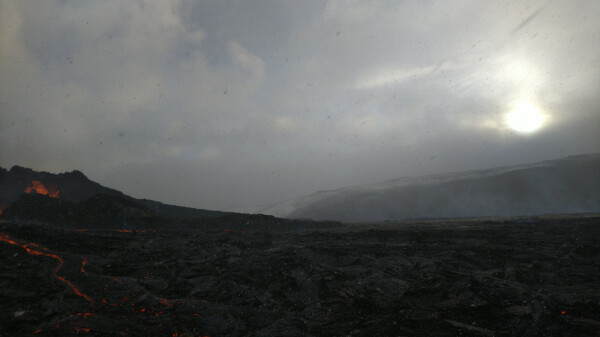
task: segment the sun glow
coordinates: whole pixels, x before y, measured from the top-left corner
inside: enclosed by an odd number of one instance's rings
[[[540,129],[543,125],[546,117],[540,111],[531,101],[525,99],[518,102],[510,113],[506,117],[506,123],[514,131],[525,133],[531,133]]]

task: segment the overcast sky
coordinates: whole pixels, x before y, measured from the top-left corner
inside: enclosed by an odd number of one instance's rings
[[[318,191],[402,177],[516,164],[600,151],[600,1],[282,1],[48,0],[44,1],[0,0],[0,167],[19,165],[56,173],[78,169],[97,182],[132,195],[180,205],[223,210],[267,204]],[[521,105],[520,114],[534,114],[537,130],[522,133],[507,117]]]

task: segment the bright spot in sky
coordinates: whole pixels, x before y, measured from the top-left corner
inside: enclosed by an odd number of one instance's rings
[[[507,116],[507,123],[510,128],[517,132],[530,133],[536,131],[543,125],[545,117],[544,116],[535,105],[528,100],[525,99],[518,102],[515,107]]]

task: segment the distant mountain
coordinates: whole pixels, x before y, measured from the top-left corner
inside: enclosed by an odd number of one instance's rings
[[[128,196],[117,190],[105,187],[89,179],[81,172],[76,170],[71,172],[56,174],[45,172],[38,172],[31,169],[18,166],[14,166],[9,170],[0,167],[0,213],[17,201],[21,200],[21,207],[34,201],[34,204],[59,206],[70,210],[73,203],[80,203],[90,200],[91,204],[82,204],[83,210],[94,205],[102,199],[110,199],[112,203],[131,210],[137,207],[148,211],[159,216],[174,217],[205,218],[221,217],[231,213],[198,209],[164,204],[159,202],[145,199],[138,199]],[[47,198],[27,198],[23,195],[42,195]],[[53,203],[50,199],[55,199],[60,202]]]
[[[20,223],[34,222],[54,225],[65,228],[80,230],[111,230],[128,231],[165,228],[174,229],[200,229],[212,231],[292,231],[334,227],[341,224],[334,222],[320,222],[308,220],[297,220],[281,219],[267,215],[212,211],[169,205],[146,199],[138,199],[128,196],[117,190],[105,187],[88,179],[83,173],[76,171],[58,174],[39,172],[26,168],[16,166],[8,170],[0,168],[0,219]]]
[[[335,190],[323,191],[297,198],[263,209],[260,213],[289,218],[307,218],[319,220],[332,220],[350,222],[360,222],[426,218],[442,218],[525,215],[600,212],[600,154],[575,156],[525,165],[503,167],[491,169],[417,177],[401,178],[374,184],[347,187]]]

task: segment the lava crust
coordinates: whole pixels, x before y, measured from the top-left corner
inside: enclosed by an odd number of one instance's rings
[[[265,336],[594,336],[600,328],[600,218],[595,216],[572,216],[520,219],[509,221],[465,220],[349,225],[319,230],[289,231],[270,231],[230,229],[174,229],[129,230],[62,228],[45,224],[23,224],[4,222],[0,224],[0,336]]]

